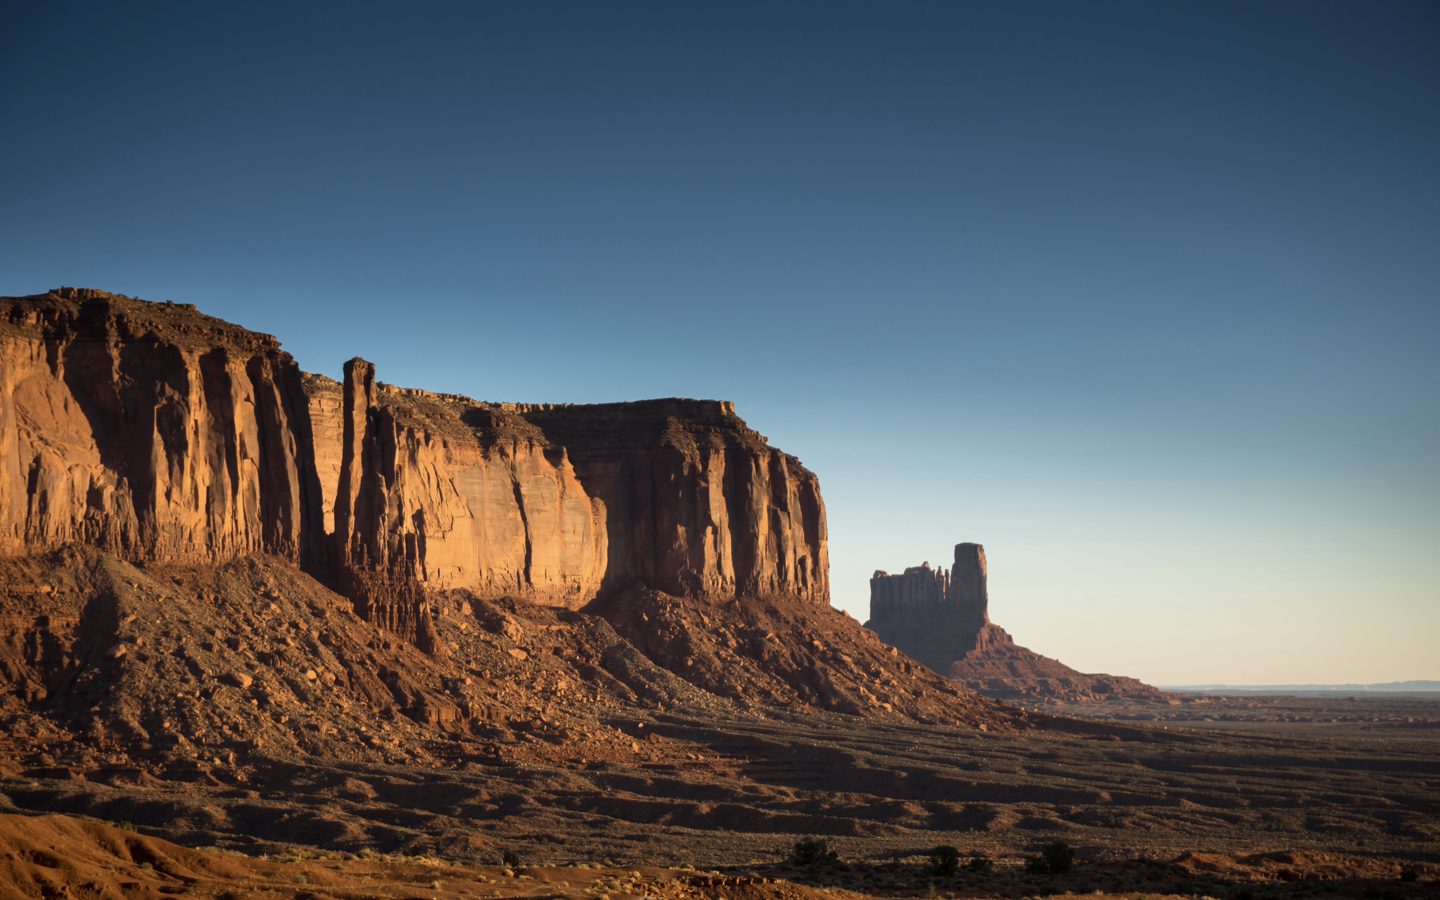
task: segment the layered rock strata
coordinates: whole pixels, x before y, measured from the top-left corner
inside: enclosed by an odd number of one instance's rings
[[[435,651],[425,592],[461,588],[481,597],[511,597],[573,609],[638,584],[682,597],[781,596],[824,605],[829,599],[824,506],[815,476],[745,425],[728,402],[675,399],[581,406],[479,403],[466,397],[385,386],[364,359],[346,363],[343,382],[303,373],[276,340],[198,313],[190,305],[158,304],[93,290],[68,288],[38,296],[0,299],[0,554],[34,553],[79,540],[133,561],[216,562],[267,552],[298,562],[350,596],[363,616]]]
[[[515,413],[568,451],[576,476],[604,508],[608,547],[601,590],[621,589],[637,582],[679,596],[788,596],[821,604],[828,603],[828,540],[824,506],[816,477],[793,457],[769,446],[766,438],[746,426],[729,402],[669,399],[634,403],[516,408]]]
[[[956,544],[953,569],[931,569],[928,562],[893,576],[877,570],[871,580],[871,619],[865,625],[909,656],[963,686],[994,697],[1015,700],[1086,700],[1111,697],[1159,697],[1162,692],[1131,677],[1085,674],[1016,644],[1007,632],[990,621],[988,611],[987,565],[983,546],[973,543]]]
[[[301,372],[275,339],[198,313],[184,305],[150,303],[99,291],[65,288],[39,297],[0,298],[0,553],[36,552],[78,540],[136,560],[214,560],[263,551],[299,560],[308,538],[318,536],[319,486],[315,476]]]
[[[377,382],[368,362],[351,360],[342,386],[311,375],[307,380],[320,478],[327,491],[333,477],[336,562],[343,568],[382,569],[438,589],[464,588],[484,597],[523,596],[534,602],[573,608],[638,583],[684,597],[786,596],[823,604],[828,600],[828,566],[824,508],[816,477],[744,424],[728,402],[675,399],[596,405],[482,404],[465,397],[398,388]]]

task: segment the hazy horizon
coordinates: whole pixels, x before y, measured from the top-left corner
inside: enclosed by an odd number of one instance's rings
[[[1076,667],[1166,684],[1374,683],[1439,678],[1433,645],[1440,623],[1440,7],[1424,4],[917,4],[428,4],[422,7],[9,5],[0,10],[1,294],[36,294],[64,283],[177,302],[278,337],[304,368],[335,377],[351,355],[375,361],[381,381],[492,400],[590,402],[681,396],[734,400],[740,417],[819,475],[830,524],[832,602],[864,621],[871,572],[949,563],[956,542],[987,547],[992,618],[1024,645]]]

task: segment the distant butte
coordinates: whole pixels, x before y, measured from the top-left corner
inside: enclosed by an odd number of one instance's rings
[[[987,566],[983,545],[973,543],[956,544],[953,567],[932,569],[928,562],[895,575],[877,570],[871,580],[871,619],[865,624],[883,640],[957,684],[991,697],[1016,701],[1080,701],[1116,698],[1162,698],[1162,691],[1130,677],[1081,673],[1057,661],[1017,645],[1005,630],[991,622],[988,613]]]

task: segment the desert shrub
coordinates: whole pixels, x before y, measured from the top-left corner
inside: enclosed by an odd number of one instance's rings
[[[813,866],[836,861],[838,857],[838,853],[829,850],[826,841],[815,839],[804,839],[794,844],[794,856],[797,864],[803,866]]]
[[[504,850],[501,855],[502,864],[511,868],[520,866],[520,859],[517,853],[512,850]]]
[[[1031,871],[1039,873],[1061,874],[1069,871],[1073,863],[1074,851],[1063,841],[1054,841],[1042,847],[1039,855],[1028,862],[1027,866]]]
[[[966,867],[969,871],[981,874],[991,874],[994,870],[994,863],[992,859],[982,855],[977,855],[968,862]]]
[[[942,876],[952,875],[959,869],[960,855],[956,847],[945,845],[940,845],[931,850],[929,854],[930,862],[930,870],[932,874]]]

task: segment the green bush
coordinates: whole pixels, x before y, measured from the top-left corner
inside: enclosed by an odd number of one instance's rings
[[[930,870],[932,874],[942,876],[952,875],[959,869],[960,855],[956,847],[941,844],[930,851]]]
[[[501,856],[503,865],[513,868],[520,866],[520,860],[518,854],[512,850],[504,850]]]
[[[835,862],[838,858],[838,853],[829,850],[826,841],[815,839],[804,839],[794,844],[794,856],[797,865],[806,866],[813,866],[825,863]]]
[[[967,864],[967,870],[980,874],[991,874],[994,870],[994,863],[992,859],[982,855],[977,855],[970,860]]]

